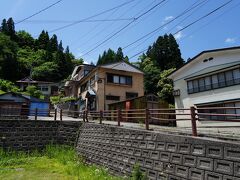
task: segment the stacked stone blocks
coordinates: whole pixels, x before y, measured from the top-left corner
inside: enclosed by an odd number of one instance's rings
[[[134,164],[138,163],[141,167],[141,170],[145,172],[149,179],[164,179],[177,180],[183,179],[200,180],[240,180],[240,144],[203,138],[197,138],[182,136],[159,133],[141,130],[136,130],[107,125],[91,124],[84,124],[81,128],[81,132],[78,140],[77,149],[80,154],[86,157],[88,161],[108,167],[111,171],[120,175],[130,175],[133,169]]]
[[[71,122],[49,121],[43,121],[37,120],[39,121],[25,120],[0,120],[0,147],[4,149],[8,149],[26,151],[36,149],[42,149],[47,145],[52,143],[55,144],[60,144],[75,145],[78,135],[78,131],[80,126],[80,122]]]

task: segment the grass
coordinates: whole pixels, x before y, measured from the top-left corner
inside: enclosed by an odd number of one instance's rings
[[[44,151],[40,153],[36,151],[31,153],[11,152],[5,152],[2,150],[0,150],[0,180],[16,180],[14,179],[22,180],[34,179],[35,180],[79,180],[77,179],[86,180],[120,180],[124,178],[118,177],[110,176],[106,169],[98,167],[94,165],[85,165],[83,158],[78,157],[74,149],[70,147],[64,146],[58,146],[48,145]]]

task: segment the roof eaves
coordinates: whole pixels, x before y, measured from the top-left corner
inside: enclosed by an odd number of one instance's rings
[[[188,61],[182,66],[174,71],[168,75],[168,78],[172,78],[170,77],[179,70],[187,65],[196,59],[203,54],[214,52],[229,50],[231,50],[240,49],[240,46],[235,46],[233,47],[223,48],[208,50],[203,51],[192,58]]]

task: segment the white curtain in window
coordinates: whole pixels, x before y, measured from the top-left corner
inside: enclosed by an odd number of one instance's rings
[[[115,83],[119,83],[119,76],[114,75],[113,78],[113,82]]]
[[[121,76],[120,79],[120,84],[126,84],[126,77]]]

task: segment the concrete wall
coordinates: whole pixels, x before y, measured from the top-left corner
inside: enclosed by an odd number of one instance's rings
[[[89,123],[83,125],[80,129],[80,133],[77,145],[78,152],[86,157],[88,161],[108,167],[110,171],[121,175],[126,174],[130,174],[135,163],[139,163],[141,167],[142,171],[146,172],[149,179],[156,179],[183,180],[187,179],[194,180],[240,180],[240,144],[217,140],[200,138],[196,138],[152,132],[148,131],[128,129],[114,126],[94,124]]]
[[[74,145],[76,142],[78,136],[78,132],[81,122],[73,122],[47,121],[43,121],[21,120],[0,120],[0,147],[7,149],[9,148],[15,150],[24,150],[42,149],[47,145],[51,143],[61,144]],[[5,140],[2,138],[5,137]]]

